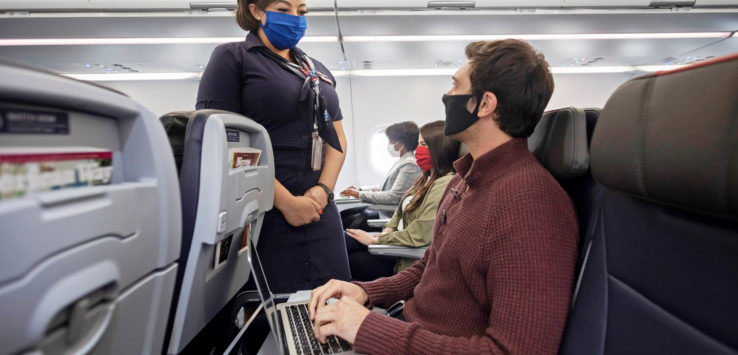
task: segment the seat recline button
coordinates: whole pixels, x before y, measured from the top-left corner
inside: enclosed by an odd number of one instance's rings
[[[218,222],[217,233],[221,233],[225,232],[227,224],[227,212],[224,211],[219,214],[218,218]]]

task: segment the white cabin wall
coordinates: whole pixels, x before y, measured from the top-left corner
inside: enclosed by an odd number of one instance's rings
[[[147,108],[159,117],[169,112],[176,111],[185,111],[194,110],[199,82],[199,80],[166,80],[162,81],[119,81],[101,82],[100,84],[119,91],[127,95]]]
[[[102,82],[101,84],[124,93],[147,108],[159,117],[168,112],[194,110],[199,82],[195,80],[177,80],[175,81],[124,81]],[[356,152],[354,143],[354,128],[352,116],[351,88],[349,79],[338,77],[337,82],[337,89],[344,118],[343,125],[349,146],[347,158],[337,183],[337,188],[348,186],[356,182]]]
[[[341,173],[336,184],[336,192],[350,185],[378,185],[384,180],[384,173],[375,172],[368,166],[370,133],[377,127],[407,120],[415,121],[419,126],[432,121],[444,119],[444,109],[440,98],[451,86],[451,77],[442,77],[371,77],[337,78],[337,89],[344,118],[343,123],[348,143],[348,154]],[[131,81],[107,82],[103,84],[126,94],[146,107],[158,116],[172,111],[193,110],[195,103],[199,81],[191,80],[181,81]],[[619,74],[554,74],[555,84],[554,94],[547,109],[554,109],[568,106],[583,107],[602,107],[608,98],[619,85],[631,78],[632,74],[623,73]]]
[[[345,165],[342,175],[352,173],[348,171],[352,165],[358,169],[354,172],[358,185],[376,185],[383,181],[385,175],[373,171],[368,166],[370,132],[377,126],[395,123],[408,120],[414,121],[420,126],[431,121],[444,119],[445,115],[441,97],[451,87],[451,77],[356,77],[351,79],[353,90],[353,115],[355,134],[355,140],[349,142],[349,146],[354,153],[351,157],[355,157],[362,163]],[[568,74],[554,75],[555,89],[547,110],[570,106],[581,107],[603,107],[608,98],[617,87],[633,76],[622,72],[621,74]]]

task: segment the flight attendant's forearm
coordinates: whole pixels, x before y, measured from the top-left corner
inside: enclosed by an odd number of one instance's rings
[[[339,174],[345,160],[347,148],[347,143],[341,121],[333,122],[343,153],[325,144],[325,159],[319,181],[320,182],[326,185],[331,189],[334,189]]]
[[[284,207],[289,205],[290,202],[294,196],[289,192],[289,190],[276,179],[274,179],[275,186],[274,197],[274,205],[278,210],[283,211]]]

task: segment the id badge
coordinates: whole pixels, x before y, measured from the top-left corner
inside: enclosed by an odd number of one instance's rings
[[[311,165],[313,171],[317,171],[321,170],[322,166],[323,152],[323,139],[319,135],[317,131],[314,131],[312,135],[312,146]]]

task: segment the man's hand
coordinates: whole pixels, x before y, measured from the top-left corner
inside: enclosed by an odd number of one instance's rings
[[[302,196],[293,197],[293,198],[290,202],[284,205],[280,210],[289,224],[296,227],[319,221],[321,216],[318,214],[323,212],[317,202],[310,198]]]
[[[347,235],[353,238],[359,242],[366,246],[371,245],[378,244],[378,234],[375,233],[371,234],[365,231],[356,229],[346,229]]]
[[[358,199],[359,197],[359,189],[353,186],[350,187],[344,190],[340,193],[341,196],[345,196],[352,197]]]
[[[328,203],[328,195],[324,189],[319,186],[314,186],[305,192],[303,196],[310,198],[314,201],[320,206],[320,210],[325,209]]]
[[[335,335],[340,337],[352,344],[355,342],[355,338],[362,323],[368,315],[370,311],[355,300],[347,296],[343,296],[339,301],[327,306],[323,307],[317,312],[314,322],[314,329],[316,338],[322,343],[326,343],[328,336]]]
[[[384,228],[381,233],[382,234],[388,234],[394,232],[394,229],[392,228]]]
[[[340,299],[344,297],[347,297],[354,300],[363,306],[368,300],[368,296],[362,287],[355,284],[343,281],[333,279],[325,284],[313,290],[308,304],[309,315],[311,320],[315,320],[315,316],[322,308],[326,307],[326,302],[331,298],[335,298]]]

